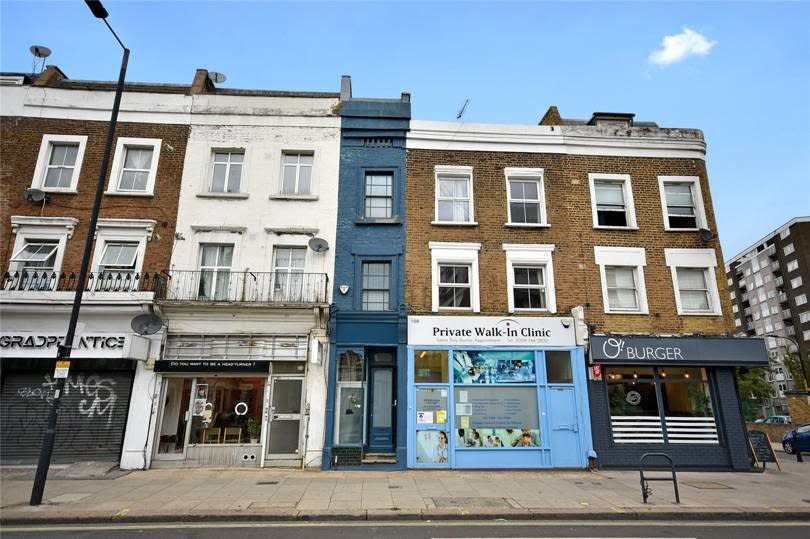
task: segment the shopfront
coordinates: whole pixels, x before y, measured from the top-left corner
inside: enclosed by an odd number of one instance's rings
[[[581,468],[586,466],[588,453],[592,449],[583,347],[576,345],[572,318],[553,317],[477,317],[416,316],[408,318],[408,466],[414,468]]]
[[[129,333],[79,333],[74,344],[71,365],[60,402],[53,456],[53,463],[67,463],[92,460],[118,463],[121,459],[137,362],[146,360],[149,344],[148,339]],[[0,333],[0,373],[2,380],[0,387],[0,437],[2,445],[2,463],[7,464],[32,464],[38,458],[55,389],[54,364],[58,344],[65,336],[59,333],[17,331]]]
[[[306,408],[307,336],[185,336],[170,335],[163,359],[155,364],[155,371],[161,374],[160,410],[157,418],[153,466],[300,466],[305,447],[305,432],[309,414]]]
[[[594,442],[600,464],[607,467],[637,467],[640,456],[646,452],[664,452],[670,455],[679,467],[749,469],[750,461],[746,431],[741,412],[735,374],[736,367],[755,368],[769,365],[763,339],[702,337],[605,336],[591,336],[589,386]]]

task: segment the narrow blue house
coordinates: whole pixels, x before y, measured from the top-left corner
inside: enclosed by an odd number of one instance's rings
[[[342,119],[337,231],[335,251],[334,296],[329,327],[330,347],[323,468],[366,467],[404,468],[406,464],[407,336],[407,309],[404,303],[405,268],[405,139],[411,115],[410,95],[404,92],[399,99],[365,99],[352,97],[351,78],[344,75],[341,85],[340,115]]]

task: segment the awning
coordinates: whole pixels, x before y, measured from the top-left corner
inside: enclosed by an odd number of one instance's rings
[[[590,362],[597,363],[641,365],[669,365],[767,367],[769,362],[764,340],[760,338],[706,337],[667,337],[624,335],[595,335],[590,338]]]

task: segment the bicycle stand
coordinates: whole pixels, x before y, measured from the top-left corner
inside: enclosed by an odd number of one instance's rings
[[[652,490],[649,485],[649,481],[672,481],[674,489],[676,503],[680,503],[677,479],[674,464],[670,456],[664,453],[654,453],[646,453],[642,455],[639,462],[640,482],[643,501],[646,505],[648,499],[652,494]],[[644,472],[644,460],[650,457],[664,457],[669,463],[671,473],[671,477],[645,477]]]

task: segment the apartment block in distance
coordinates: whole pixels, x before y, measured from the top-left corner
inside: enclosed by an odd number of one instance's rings
[[[735,327],[738,333],[759,337],[768,336],[765,340],[771,362],[770,371],[765,379],[773,385],[773,397],[762,404],[760,416],[787,414],[784,392],[797,388],[789,370],[784,363],[784,357],[788,354],[799,354],[807,361],[810,350],[810,304],[807,297],[810,292],[810,216],[795,217],[760,239],[726,262],[725,268]]]

